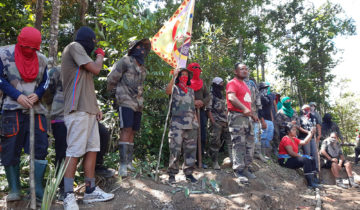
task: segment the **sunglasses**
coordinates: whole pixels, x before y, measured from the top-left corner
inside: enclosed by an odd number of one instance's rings
[[[194,66],[196,67],[191,67],[194,69],[202,69],[200,67]]]

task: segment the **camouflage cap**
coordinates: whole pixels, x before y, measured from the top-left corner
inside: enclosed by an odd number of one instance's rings
[[[146,50],[146,54],[148,54],[150,52],[151,48],[151,43],[149,39],[147,38],[145,38],[141,40],[135,40],[130,42],[128,51],[128,55],[129,55],[131,50],[137,46],[138,44],[142,43],[144,46]]]

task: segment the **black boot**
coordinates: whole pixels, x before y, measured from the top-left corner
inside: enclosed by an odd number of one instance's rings
[[[218,152],[216,151],[211,151],[211,157],[213,165],[213,169],[215,170],[219,170],[221,169],[218,163]]]
[[[314,174],[308,174],[306,175],[305,176],[305,177],[307,181],[307,185],[309,188],[313,188],[313,189],[322,187],[320,185],[315,183],[314,178]]]
[[[127,158],[128,154],[127,153],[128,149],[128,145],[127,142],[121,142],[119,145],[119,151],[120,161],[120,165],[118,175],[122,177],[126,177],[127,175]]]

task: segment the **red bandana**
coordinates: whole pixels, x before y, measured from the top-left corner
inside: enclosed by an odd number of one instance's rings
[[[187,69],[193,72],[193,76],[191,80],[191,85],[190,87],[195,91],[196,91],[200,90],[203,86],[203,81],[204,80],[200,79],[200,75],[202,71],[199,64],[197,63],[192,63],[188,65]]]
[[[187,87],[188,76],[180,76],[179,81],[179,83],[177,84],[186,94],[188,91]]]
[[[41,39],[41,33],[37,29],[30,27],[24,27],[17,38],[18,42],[15,46],[15,63],[18,70],[22,79],[26,82],[31,82],[37,77],[39,70],[39,64],[37,55],[36,51],[40,49]]]

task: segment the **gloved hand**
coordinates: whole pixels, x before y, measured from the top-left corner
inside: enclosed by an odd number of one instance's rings
[[[105,56],[105,52],[102,50],[104,49],[98,48],[95,50],[95,54],[98,55],[99,54],[103,56],[104,58]]]

